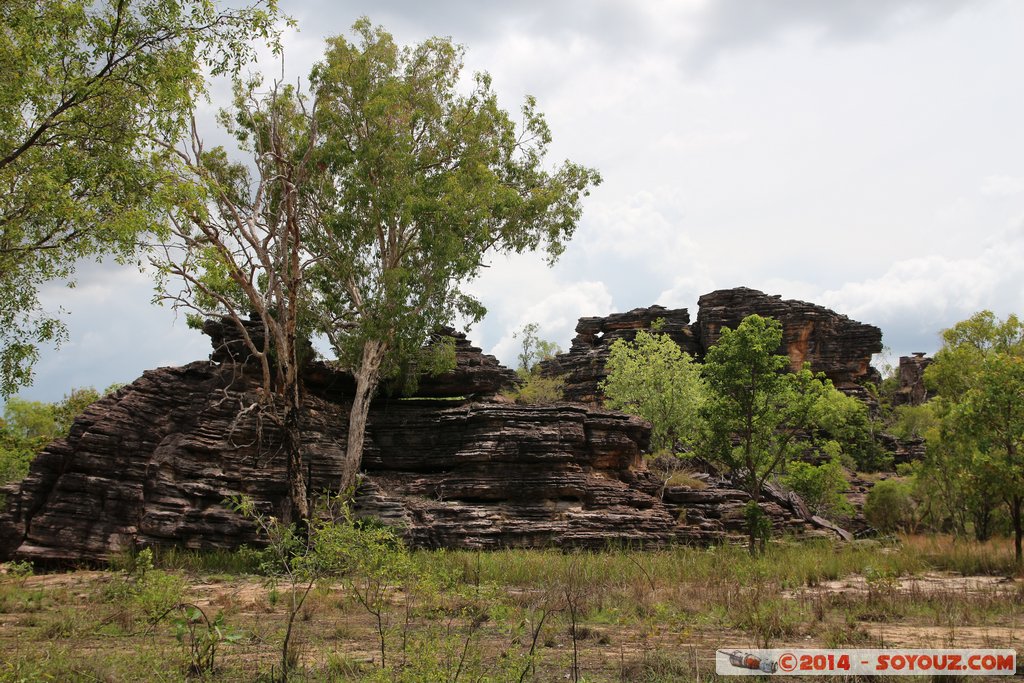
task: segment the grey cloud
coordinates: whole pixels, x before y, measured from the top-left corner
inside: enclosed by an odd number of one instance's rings
[[[77,286],[71,290],[55,282],[42,289],[41,298],[48,310],[65,309],[70,339],[57,351],[45,350],[36,368],[34,384],[20,393],[31,400],[57,401],[72,388],[90,386],[101,390],[114,382],[130,382],[148,369],[162,365],[179,365],[208,356],[208,341],[201,333],[187,328],[183,316],[176,319],[172,310],[151,304],[154,288],[152,280],[135,268],[108,263],[83,262],[78,265]]]
[[[513,4],[488,0],[452,0],[444,2],[418,2],[407,0],[347,0],[341,3],[318,0],[305,4],[298,16],[302,28],[327,35],[346,32],[358,16],[366,15],[406,40],[413,41],[429,35],[446,35],[472,46],[512,32],[555,40],[581,36],[600,44],[608,55],[655,49],[680,49],[684,66],[698,69],[711,63],[724,52],[771,42],[795,28],[817,31],[823,41],[853,42],[879,39],[905,28],[946,19],[969,6],[974,7],[987,0],[796,0],[709,0],[702,9],[697,4],[654,3],[627,3],[614,0],[527,0]]]
[[[357,18],[364,15],[379,24],[409,40],[416,40],[428,35],[447,35],[459,42],[489,41],[510,31],[553,37],[582,34],[609,44],[627,43],[639,40],[647,27],[647,20],[635,5],[609,0],[571,0],[564,2],[534,0],[512,3],[492,1],[454,0],[446,2],[420,2],[404,0],[349,0],[340,3],[319,0],[307,4],[299,17],[300,27],[328,34],[345,33]]]
[[[707,9],[701,18],[697,38],[687,51],[685,60],[688,66],[699,67],[707,65],[727,50],[748,47],[775,41],[789,31],[803,29],[818,32],[820,39],[835,42],[854,42],[881,39],[898,30],[926,23],[944,20],[969,6],[975,7],[981,3],[968,0],[776,0],[769,2],[742,0],[714,0],[707,3]]]

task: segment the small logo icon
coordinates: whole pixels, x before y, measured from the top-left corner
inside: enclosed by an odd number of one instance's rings
[[[727,653],[730,664],[735,667],[769,673],[775,673],[777,670],[777,664],[774,660],[747,652],[734,651]]]

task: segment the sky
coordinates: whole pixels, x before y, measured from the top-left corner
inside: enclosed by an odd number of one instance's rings
[[[466,72],[488,71],[505,109],[516,110],[527,94],[535,96],[552,129],[551,165],[567,159],[599,169],[605,181],[588,197],[576,236],[558,263],[549,269],[540,255],[497,256],[471,288],[490,311],[469,333],[470,339],[508,364],[515,362],[515,331],[535,321],[542,336],[568,349],[577,318],[656,304],[688,308],[694,318],[700,294],[737,285],[820,304],[882,329],[889,361],[916,351],[935,352],[941,330],[983,308],[1004,315],[1024,311],[1024,26],[1024,3],[1009,0],[614,0],[519,1],[281,0],[299,28],[284,35],[284,72],[289,80],[303,78],[322,54],[324,37],[345,33],[364,14],[408,45],[439,34],[466,45]],[[45,350],[25,398],[56,401],[72,388],[132,381],[145,369],[207,358],[209,342],[168,309],[152,305],[153,281],[135,268],[86,262],[73,290],[54,282],[42,291],[47,309],[65,311],[71,339],[58,350]],[[213,113],[227,102],[228,85],[219,81],[199,113],[200,127],[217,140]],[[255,68],[275,76],[283,67],[267,56]]]

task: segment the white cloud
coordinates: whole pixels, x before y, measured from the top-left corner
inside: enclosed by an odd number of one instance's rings
[[[895,262],[880,276],[857,282],[849,282],[838,288],[824,292],[817,301],[851,317],[880,326],[885,334],[885,343],[900,355],[915,351],[935,351],[940,331],[982,309],[990,309],[1001,315],[1024,310],[1024,228],[1005,232],[992,240],[978,253],[957,258],[931,255],[903,259]]]
[[[514,366],[521,342],[512,336],[527,324],[537,323],[539,327],[538,334],[541,339],[554,341],[564,350],[568,350],[569,342],[575,334],[575,327],[580,317],[606,315],[613,312],[612,296],[603,282],[578,282],[563,287],[528,306],[511,327],[506,326],[501,339],[488,351],[510,366]]]
[[[203,334],[187,328],[184,320],[169,309],[152,305],[154,289],[151,277],[134,267],[84,262],[78,266],[78,286],[70,290],[54,282],[41,291],[41,301],[47,310],[65,309],[69,313],[64,317],[71,338],[57,351],[45,350],[35,370],[36,380],[33,386],[24,390],[21,395],[34,400],[54,401],[60,398],[73,387],[91,386],[101,390],[115,382],[130,382],[147,369],[164,365],[178,365],[207,357],[209,353],[209,341]]]
[[[418,4],[400,0],[295,0],[290,7],[303,32],[286,35],[286,78],[306,80],[309,65],[322,55],[324,36],[344,32],[365,13],[405,43],[446,34],[467,46],[467,68],[491,71],[502,107],[515,111],[525,93],[536,94],[553,130],[552,163],[565,158],[599,168],[606,180],[588,201],[580,229],[560,263],[549,270],[536,255],[497,260],[474,287],[491,312],[469,337],[504,356],[512,332],[526,322],[541,322],[543,336],[566,345],[577,317],[654,304],[694,307],[698,295],[716,288],[745,285],[822,304],[883,328],[888,343],[909,352],[924,341],[933,347],[936,331],[979,308],[1024,309],[1021,237],[1010,233],[985,246],[985,238],[1024,214],[1024,179],[1020,172],[1024,91],[1007,87],[1024,55],[1019,35],[1024,3],[953,0],[895,0],[886,4],[805,0],[689,0],[524,2],[499,4],[457,0]],[[49,287],[47,302],[72,310],[72,342],[40,363],[39,389],[57,398],[87,370],[96,386],[130,378],[146,367],[201,358],[208,353],[206,340],[149,303],[151,287],[146,279],[126,271],[83,278],[78,292]],[[227,93],[222,83],[203,113],[206,124]],[[259,64],[269,79],[280,74],[279,64],[268,56]]]
[[[981,194],[988,196],[1002,197],[1011,196],[1024,193],[1024,177],[1000,175],[993,175],[984,179],[980,188]]]

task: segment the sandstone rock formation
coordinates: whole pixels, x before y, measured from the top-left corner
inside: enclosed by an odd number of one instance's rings
[[[359,500],[363,512],[400,522],[407,540],[421,546],[478,547],[557,545],[602,545],[615,539],[657,544],[672,539],[674,522],[657,500],[631,484],[650,430],[639,418],[571,405],[528,407],[466,401],[382,400],[373,407],[364,464],[368,479]],[[264,424],[261,445],[254,417],[238,420],[239,407],[249,403],[256,384],[231,366],[197,362],[184,367],[155,370],[87,409],[67,439],[56,442],[34,462],[28,478],[8,495],[8,514],[2,521],[2,555],[49,561],[99,559],[122,547],[170,542],[197,548],[231,547],[257,540],[253,526],[223,505],[227,496],[245,492],[271,511],[281,505],[286,491],[278,438],[272,426]],[[304,434],[313,489],[328,489],[339,479],[347,406],[311,394],[305,402]]]
[[[599,383],[607,377],[604,369],[611,343],[616,339],[633,340],[638,330],[649,330],[654,320],[664,320],[663,329],[686,351],[699,359],[719,339],[723,327],[735,328],[746,316],[754,313],[779,320],[783,327],[783,341],[778,353],[788,355],[793,369],[798,369],[808,361],[814,371],[825,373],[841,391],[867,399],[863,384],[880,380],[878,373],[870,364],[872,355],[881,351],[881,332],[877,327],[857,322],[826,308],[801,301],[786,300],[744,287],[716,291],[700,297],[697,321],[691,326],[687,309],[670,310],[659,306],[636,309],[602,318],[580,318],[570,350],[542,364],[542,372],[549,376],[562,376],[565,381],[565,396],[567,400],[596,403],[600,400]]]
[[[778,353],[789,356],[791,368],[797,371],[805,362],[810,363],[812,371],[825,373],[839,390],[856,395],[862,395],[865,382],[879,382],[880,376],[870,364],[872,355],[882,351],[882,335],[879,328],[852,320],[827,308],[802,301],[786,300],[744,287],[714,291],[699,298],[699,312],[695,324],[696,334],[704,351],[716,343],[724,327],[734,328],[748,315],[755,314],[776,319],[783,324],[783,341]]]
[[[660,495],[669,511],[677,519],[676,538],[681,542],[704,545],[744,537],[747,532],[744,508],[750,499],[748,494],[734,485],[730,478],[721,473],[712,465],[698,458],[685,461],[660,457],[655,461],[653,469],[661,478],[649,473],[663,487]],[[761,507],[771,521],[774,534],[790,534],[795,536],[852,539],[850,533],[827,520],[812,514],[799,496],[767,483],[762,492]],[[688,471],[690,482],[684,486],[674,482],[673,472]]]
[[[688,494],[678,487],[669,491],[643,466],[641,455],[649,446],[650,426],[638,418],[576,404],[521,406],[465,398],[497,388],[509,373],[461,338],[458,343],[460,362],[453,376],[421,387],[430,396],[454,394],[463,398],[444,400],[420,396],[413,400],[380,397],[371,409],[364,462],[366,478],[357,498],[357,510],[398,526],[408,541],[416,546],[477,548],[559,546],[602,547],[612,541],[655,547],[675,540],[713,542],[741,533],[742,521],[734,512],[743,497],[720,478],[706,491]],[[260,541],[252,524],[225,506],[226,497],[244,492],[270,513],[283,509],[286,487],[279,435],[272,425],[241,409],[253,403],[258,386],[248,370],[215,350],[216,360],[154,370],[88,408],[75,423],[68,438],[54,442],[33,463],[27,479],[6,489],[6,511],[0,514],[0,559],[11,557],[50,562],[98,561],[123,548],[172,543],[192,548],[227,548]],[[345,374],[315,362],[308,367],[302,432],[312,488],[330,490],[338,479],[346,432]],[[790,500],[769,508],[777,528],[831,534],[823,520],[807,519]],[[231,343],[231,332],[220,328],[216,349]]]
[[[924,403],[930,396],[924,381],[924,371],[934,360],[922,352],[917,352],[910,356],[900,357],[898,371],[899,387],[893,397],[894,406],[905,405],[917,406]]]

